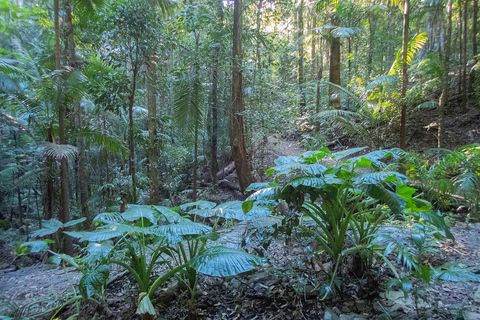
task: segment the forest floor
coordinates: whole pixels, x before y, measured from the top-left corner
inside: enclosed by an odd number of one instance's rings
[[[391,274],[387,268],[378,264],[367,273],[361,274],[346,266],[342,274],[344,282],[340,292],[331,299],[322,301],[317,293],[319,281],[326,280],[325,271],[331,270],[332,266],[328,259],[313,260],[309,250],[317,251],[316,244],[307,238],[295,234],[287,245],[285,238],[269,239],[269,231],[275,223],[280,223],[280,217],[267,217],[254,222],[240,222],[221,231],[220,244],[240,249],[242,239],[247,235],[250,240],[244,248],[266,258],[267,262],[256,271],[229,278],[201,277],[194,308],[197,318],[206,320],[233,319],[263,320],[286,319],[419,319],[480,319],[480,281],[457,282],[443,281],[434,285],[421,287],[416,303],[411,297],[405,299],[401,291],[380,292]],[[23,257],[15,260],[15,268],[0,269],[0,315],[16,315],[18,319],[26,319],[31,315],[59,306],[69,298],[82,274],[71,268],[59,268],[46,265],[44,256],[38,254],[31,257]],[[433,242],[424,262],[435,268],[449,261],[468,272],[480,273],[480,224],[453,223],[451,229],[456,241],[446,240]],[[129,275],[125,274],[109,285],[106,292],[104,309],[89,305],[82,306],[80,319],[136,319],[135,308],[138,295],[135,283]],[[267,137],[255,151],[254,158],[258,174],[262,176],[266,169],[272,166],[278,156],[298,155],[305,151],[301,147],[298,137],[285,137],[278,134]],[[447,139],[450,148],[480,140],[480,116],[478,112],[451,118],[447,125]],[[183,319],[189,314],[188,294],[174,285],[161,290],[154,302],[161,319]],[[7,231],[0,230],[0,268],[7,267],[14,258],[12,252],[17,242],[25,241],[25,237],[11,229]],[[430,117],[426,113],[419,118],[421,128],[411,139],[412,148],[423,150],[427,147],[435,147],[435,135],[427,128]],[[407,243],[411,240],[407,229],[397,226],[385,226],[379,232],[391,235]],[[72,307],[67,309],[57,318],[65,319],[76,311]],[[243,197],[237,192],[224,201]],[[464,128],[457,134],[448,128]],[[356,144],[347,141],[340,149]],[[123,270],[113,268],[112,275],[116,275]],[[261,245],[272,240],[266,251]],[[51,313],[35,319],[50,319]]]
[[[268,262],[257,271],[228,278],[201,276],[195,306],[199,319],[367,319],[417,319],[416,303],[410,298],[404,300],[402,291],[379,292],[388,278],[389,270],[378,264],[367,273],[355,276],[354,270],[347,268],[343,272],[344,284],[340,293],[333,299],[320,301],[316,291],[317,279],[326,279],[324,270],[332,269],[329,260],[316,260],[311,258],[307,248],[317,250],[313,241],[295,234],[288,245],[283,237],[272,240],[266,251],[261,246],[265,231],[281,219],[268,217],[254,222],[242,222],[221,231],[220,244],[240,249],[242,239],[247,235],[251,240],[245,248],[267,258]],[[72,268],[61,268],[40,264],[0,274],[0,296],[2,300],[0,314],[10,313],[14,310],[26,320],[28,315],[54,308],[67,300],[82,274]],[[443,281],[435,285],[423,288],[419,295],[419,312],[426,319],[457,319],[458,315],[463,313],[463,319],[480,319],[480,281],[457,282]],[[435,268],[447,262],[453,262],[466,271],[478,273],[480,269],[480,224],[466,225],[462,223],[451,228],[456,241],[448,240],[438,241],[431,244],[432,252],[426,255],[426,263]],[[138,295],[134,281],[127,274],[109,285],[106,295],[106,306],[102,311],[93,306],[83,306],[80,319],[135,319],[135,300]],[[165,288],[154,302],[162,319],[182,319],[189,314],[188,302],[189,294],[179,290],[177,285]],[[404,242],[410,241],[407,229],[395,225],[381,228],[381,233],[388,234]],[[74,310],[68,310],[58,319],[66,319]],[[112,275],[118,274],[121,270],[113,270]],[[48,319],[50,315],[36,319]]]

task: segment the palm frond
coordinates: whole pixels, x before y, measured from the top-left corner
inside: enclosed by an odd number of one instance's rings
[[[433,100],[429,100],[429,101],[424,102],[419,105],[414,109],[416,110],[428,110],[437,108],[439,104],[437,101]]]
[[[380,85],[390,85],[395,84],[399,82],[399,78],[397,76],[391,75],[384,75],[378,77],[367,85],[364,91],[365,92],[374,88],[375,86]]]
[[[426,32],[417,35],[408,43],[407,54],[407,65],[411,63],[415,55],[425,44],[428,39]],[[392,75],[399,74],[403,63],[403,47],[398,51],[394,62],[391,68],[388,73],[388,75]]]
[[[361,29],[357,27],[340,27],[332,29],[331,33],[333,37],[340,38],[346,38],[350,37],[355,34],[359,32]]]
[[[64,158],[70,159],[75,158],[78,153],[78,149],[74,146],[66,144],[65,145],[57,144],[49,142],[43,142],[40,146],[44,148],[44,152],[46,156],[49,156],[57,160],[60,160]]]
[[[77,131],[77,135],[81,136],[87,139],[87,140],[105,148],[106,150],[124,157],[128,156],[129,152],[128,148],[125,142],[120,138],[114,135],[113,133],[104,131],[104,130],[86,126]]]
[[[202,85],[199,79],[193,81],[193,83],[188,83],[188,81],[182,81],[177,88],[175,96],[174,115],[174,124],[180,131],[190,136],[194,134],[196,129],[198,129],[203,121],[205,114],[205,109],[201,99]]]

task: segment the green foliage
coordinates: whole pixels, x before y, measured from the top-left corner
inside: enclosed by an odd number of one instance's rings
[[[437,206],[440,210],[447,210],[456,202],[465,203],[471,210],[475,219],[479,212],[480,169],[479,171],[480,157],[479,144],[474,144],[461,147],[455,151],[434,149],[427,151],[426,156],[422,156],[412,153],[407,156],[406,161],[407,174],[412,178],[429,200],[434,201]]]
[[[46,250],[53,254],[52,263],[65,262],[80,270],[83,274],[79,284],[79,289],[84,299],[90,299],[97,293],[102,291],[108,278],[112,263],[122,266],[130,272],[138,284],[140,293],[137,313],[155,315],[151,300],[158,287],[173,277],[180,279],[190,289],[193,301],[198,280],[197,270],[202,273],[217,276],[229,276],[252,270],[262,259],[245,252],[218,246],[206,249],[207,240],[218,240],[218,235],[211,232],[212,228],[180,216],[177,212],[165,207],[153,206],[128,205],[128,210],[121,214],[102,213],[93,220],[99,225],[94,232],[65,232],[69,235],[78,238],[82,242],[89,242],[81,259],[55,253],[48,249],[48,240],[28,242],[17,247],[17,254],[25,254]],[[66,224],[54,220],[44,221],[44,228],[36,232],[35,236],[41,236],[55,232],[64,227],[71,226],[84,220],[80,219]],[[165,265],[169,268],[164,274],[152,280],[155,265]],[[204,202],[185,204],[184,209],[192,207],[212,209],[212,203]],[[239,206],[241,212],[241,202]]]

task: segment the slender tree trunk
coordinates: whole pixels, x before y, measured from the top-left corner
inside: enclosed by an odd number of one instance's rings
[[[68,161],[65,157],[60,160],[60,221],[63,223],[70,221],[69,195],[68,192]],[[54,23],[55,29],[55,67],[57,71],[61,69],[60,57],[61,59],[60,40],[59,15],[59,0],[54,0],[54,11],[55,19]],[[57,101],[59,122],[59,144],[66,145],[65,125],[66,113],[66,108],[63,102],[60,94],[58,95]],[[61,234],[63,244],[63,252],[69,255],[73,254],[73,245],[70,237],[62,233]]]
[[[44,167],[45,172],[43,180],[42,195],[43,219],[48,220],[54,218],[53,213],[53,171],[54,173],[53,166],[53,160],[51,156],[47,156]],[[52,131],[52,127],[50,126],[47,130],[47,141],[53,144]]]
[[[447,4],[447,34],[445,43],[444,60],[445,72],[443,78],[443,89],[442,94],[440,98],[439,105],[439,119],[438,142],[438,148],[445,148],[444,137],[445,131],[444,124],[444,120],[447,110],[448,112],[449,98],[449,78],[448,74],[450,70],[450,58],[452,26],[452,0],[449,0]]]
[[[194,78],[195,76],[194,83],[194,93],[193,93],[196,106],[199,107],[200,101],[200,94],[199,90],[200,82],[200,75],[198,61],[198,55],[200,35],[200,30],[197,30],[195,36],[195,55]],[[194,161],[193,184],[193,201],[196,201],[197,197],[198,168],[198,139],[199,123],[195,123],[194,142]]]
[[[468,25],[467,27],[468,19],[468,0],[464,0],[464,24],[463,29],[464,27],[463,47],[464,51],[463,52],[463,82],[462,87],[463,91],[462,108],[463,113],[467,113],[468,92],[467,79],[467,39]]]
[[[137,192],[136,184],[135,163],[134,164],[135,156],[134,132],[133,110],[134,102],[136,91],[136,83],[138,72],[138,58],[133,59],[133,55],[130,55],[130,60],[133,66],[132,75],[131,91],[128,99],[129,103],[128,105],[129,115],[129,147],[130,151],[129,160],[129,172],[131,176],[132,186],[132,191],[131,200],[133,204],[137,202],[136,192]],[[137,53],[136,58],[138,56],[138,48]]]
[[[316,49],[317,41],[316,43],[317,37],[315,30],[314,32],[314,36],[312,37],[311,48],[311,80],[315,80],[316,78],[317,58],[316,53]],[[312,28],[316,28],[317,26],[317,21],[316,12],[313,12],[312,17]]]
[[[153,57],[150,58],[147,64],[147,97],[148,119],[149,142],[148,153],[148,169],[150,193],[150,205],[158,205],[159,201],[159,184],[157,166],[158,159],[157,132],[157,108],[156,93],[157,71],[156,64]]]
[[[215,48],[215,54],[213,63],[212,74],[212,107],[211,112],[212,116],[211,139],[211,147],[210,151],[211,155],[211,174],[213,183],[216,184],[217,182],[217,178],[216,174],[219,170],[218,159],[217,161],[218,121],[218,72],[219,64],[220,48],[219,46]],[[223,28],[223,1],[219,0],[217,3],[217,16],[220,27]]]
[[[478,14],[478,0],[473,0],[473,8],[472,35],[472,54],[474,58],[475,62],[478,61],[477,54],[478,56],[477,43],[477,39],[478,28],[477,24]]]
[[[462,93],[463,78],[462,80],[463,73],[462,75],[463,67],[462,69],[463,59],[463,43],[462,38],[463,32],[462,21],[463,23],[462,16],[463,18],[461,1],[457,1],[459,10],[458,31],[459,51],[459,64],[460,68],[458,72],[459,76],[459,84],[457,88],[457,93],[460,97]]]
[[[320,81],[322,80],[323,72],[323,52],[321,42],[320,44],[320,50],[319,59],[317,56],[317,62],[319,66],[317,68],[318,72],[317,74],[316,95],[316,114],[318,115],[320,111],[321,94],[321,90]],[[320,130],[320,123],[317,119],[316,124],[316,132],[318,133]]]
[[[477,54],[477,42],[476,38],[478,31],[477,27],[478,11],[478,0],[473,0],[473,10],[472,17],[473,15],[472,28],[472,54],[474,61],[474,66],[478,61]],[[469,85],[470,99],[473,99],[475,97],[474,92],[474,86],[477,73],[474,67],[470,70]]]
[[[247,157],[245,142],[243,114],[244,110],[244,103],[242,81],[242,72],[241,68],[242,58],[242,0],[234,0],[233,42],[232,61],[232,98],[231,121],[231,130],[230,134],[231,140],[232,154],[241,190],[244,191],[253,180],[252,175]]]
[[[368,77],[370,78],[372,72],[373,60],[373,59],[375,44],[376,24],[377,18],[374,10],[373,10],[369,13],[368,17],[369,27],[369,43],[368,50],[367,67]],[[375,1],[373,1],[373,5],[375,5]]]
[[[329,82],[341,86],[341,52],[340,39],[332,36],[330,46],[330,63]],[[333,99],[331,97],[337,90],[331,87],[329,91],[330,100],[330,104],[334,109],[341,110],[341,103],[340,98],[337,94],[337,97]],[[337,17],[333,16],[331,21],[333,26],[338,26],[339,22]]]
[[[298,77],[300,96],[300,108],[302,114],[306,112],[306,97],[304,81],[304,57],[303,34],[304,24],[303,20],[304,2],[305,1],[301,0],[298,9],[298,25],[297,42],[299,55],[298,60]]]
[[[400,136],[400,148],[405,150],[406,146],[406,95],[408,82],[407,65],[408,44],[409,40],[409,27],[410,5],[410,0],[405,0],[404,5],[404,13],[403,36],[403,44],[402,67],[402,71],[401,94],[401,113]]]
[[[80,192],[80,200],[82,216],[86,218],[83,224],[85,230],[87,230],[91,227],[92,220],[89,213],[88,203],[86,166],[85,151],[85,142],[83,136],[78,136],[77,141],[78,152],[79,152],[76,171],[78,172],[77,182],[78,181],[77,193]],[[67,42],[69,53],[68,58],[70,66],[75,69],[78,69],[74,38],[74,31],[73,20],[70,3],[67,2],[66,7],[67,37]],[[77,129],[82,129],[82,110],[80,101],[74,101],[75,119]]]

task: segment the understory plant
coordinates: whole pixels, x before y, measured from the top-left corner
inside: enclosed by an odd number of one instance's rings
[[[385,164],[383,160],[389,157],[399,159],[404,153],[400,149],[380,150],[354,157],[352,156],[365,148],[356,148],[334,153],[322,147],[319,151],[309,151],[299,156],[280,157],[274,162],[278,165],[267,170],[267,175],[275,174],[275,181],[266,185],[257,184],[252,186],[258,190],[248,197],[244,205],[246,213],[255,204],[265,204],[286,201],[289,206],[289,213],[284,219],[292,222],[283,224],[293,227],[298,227],[304,231],[312,234],[318,244],[331,258],[335,266],[331,279],[331,285],[336,276],[341,274],[342,264],[346,257],[366,251],[376,255],[388,264],[393,267],[383,253],[385,247],[374,241],[376,233],[388,215],[411,214],[414,218],[431,221],[444,220],[431,211],[430,203],[413,197],[415,190],[406,185],[408,180],[406,176],[394,170],[394,166]],[[314,220],[315,228],[311,229],[301,224],[299,217]],[[450,234],[444,223],[437,223],[437,227]],[[346,238],[353,236],[353,245],[346,247]]]
[[[151,301],[158,287],[175,276],[187,286],[191,293],[191,303],[193,301],[198,280],[197,271],[206,274],[216,276],[229,276],[251,270],[262,261],[259,257],[237,250],[220,246],[206,247],[207,240],[215,241],[218,237],[212,232],[212,228],[203,224],[195,222],[181,216],[176,212],[167,207],[142,205],[128,205],[128,209],[123,213],[102,213],[95,218],[97,230],[89,232],[66,232],[69,236],[76,237],[81,242],[87,244],[86,251],[81,261],[88,261],[92,267],[85,272],[79,283],[79,288],[84,298],[89,299],[97,292],[104,290],[111,264],[117,264],[130,272],[137,283],[139,291],[137,313],[145,319],[155,318],[156,312]],[[45,241],[33,241],[20,247],[29,248],[30,252],[39,251],[45,249]],[[163,271],[159,277],[153,277],[157,265],[165,266]]]
[[[461,147],[454,151],[446,149],[430,149],[423,155],[412,153],[407,155],[405,165],[407,170],[407,174],[425,195],[427,199],[434,202],[440,210],[447,210],[454,204],[462,204],[467,206],[470,210],[470,216],[478,220],[480,212],[480,144],[472,144]]]

